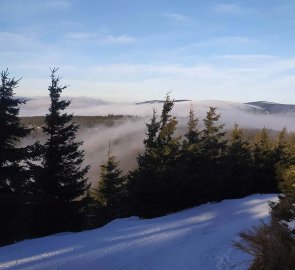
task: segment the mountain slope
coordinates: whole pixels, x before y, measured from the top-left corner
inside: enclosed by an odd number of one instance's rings
[[[143,220],[133,217],[114,221],[99,229],[77,233],[65,233],[37,239],[24,241],[16,244],[0,248],[0,269],[44,270],[49,269],[94,270],[116,270],[122,269],[131,270],[135,269],[148,270],[198,269],[202,270],[227,269],[245,269],[250,258],[232,247],[232,241],[237,240],[240,231],[248,228],[252,225],[258,223],[260,219],[266,219],[268,215],[268,200],[276,200],[276,195],[253,195],[242,199],[227,200],[214,204],[207,204],[177,213],[155,219]]]
[[[291,104],[282,104],[264,101],[258,101],[254,102],[250,102],[246,103],[245,104],[254,106],[260,108],[267,114],[289,114],[294,115],[295,113],[295,105]]]
[[[138,102],[134,104],[136,105],[151,104],[155,104],[159,103],[162,104],[166,101],[164,100],[147,100],[149,101]],[[190,102],[193,100],[185,99],[181,99],[177,100],[178,99],[174,100],[174,103],[185,102],[191,101]]]

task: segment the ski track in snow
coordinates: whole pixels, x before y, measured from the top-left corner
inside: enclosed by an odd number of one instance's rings
[[[248,228],[262,220],[267,220],[269,213],[268,202],[276,200],[278,196],[271,194],[267,195],[253,195],[242,199],[226,200],[219,203],[209,203],[177,213],[154,219],[141,219],[134,217],[114,220],[103,227],[94,230],[77,233],[64,233],[31,240],[27,240],[11,245],[0,248],[0,269],[43,270],[80,270],[84,269],[91,270],[177,270],[181,269],[190,270],[245,270],[252,258],[233,247],[233,241],[239,241],[238,233]]]

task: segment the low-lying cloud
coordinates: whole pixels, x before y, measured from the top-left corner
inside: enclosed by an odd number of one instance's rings
[[[209,100],[203,101],[196,101],[176,102],[173,109],[172,114],[178,117],[187,117],[189,112],[190,106],[193,106],[200,120],[204,118],[210,106],[217,107],[218,112],[220,112],[222,117],[222,121],[229,127],[237,123],[242,127],[249,128],[260,128],[265,127],[270,129],[279,130],[285,127],[291,131],[295,131],[295,123],[293,115],[266,114],[259,110],[259,108],[254,106],[241,103],[233,102]],[[162,104],[160,103],[134,105],[136,104],[117,104],[104,102],[103,100],[86,97],[80,97],[76,98],[70,98],[72,102],[67,111],[76,115],[93,116],[102,115],[102,116],[111,114],[116,115],[132,115],[142,117],[151,117],[154,108],[160,115],[162,108]],[[21,107],[21,116],[37,116],[44,115],[48,112],[49,102],[49,98],[45,97],[35,97]]]
[[[143,149],[143,141],[145,137],[146,127],[145,123],[149,122],[154,108],[160,116],[162,104],[143,104],[139,105],[131,104],[108,104],[100,100],[88,98],[75,98],[68,110],[71,114],[73,111],[75,115],[103,115],[114,114],[135,115],[140,117],[133,120],[120,121],[112,127],[108,127],[104,125],[99,125],[93,128],[84,128],[79,131],[76,139],[84,141],[83,148],[85,151],[85,164],[90,164],[91,168],[89,172],[89,177],[91,181],[95,185],[99,179],[100,169],[100,165],[106,161],[109,144],[110,142],[112,151],[120,162],[121,167],[126,173],[136,167],[136,157]],[[232,128],[236,122],[243,128],[255,128],[260,129],[264,127],[275,130],[280,130],[285,127],[290,131],[295,131],[295,122],[292,116],[284,115],[269,115],[259,112],[259,108],[249,105],[239,103],[216,101],[193,101],[175,103],[172,114],[178,117],[178,134],[184,134],[186,130],[187,117],[189,112],[190,106],[194,108],[200,121],[200,128],[203,127],[202,119],[204,119],[208,110],[209,106],[217,107],[219,113],[221,113],[221,122],[226,124],[227,129]],[[49,100],[45,98],[32,100],[22,108],[22,115],[45,115],[49,104]],[[34,139],[28,137],[24,143],[28,143]]]

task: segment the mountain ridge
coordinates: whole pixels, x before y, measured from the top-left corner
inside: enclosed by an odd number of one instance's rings
[[[259,107],[267,114],[295,114],[295,105],[293,104],[284,104],[272,102],[264,101],[256,101],[254,102],[249,102],[243,104]]]

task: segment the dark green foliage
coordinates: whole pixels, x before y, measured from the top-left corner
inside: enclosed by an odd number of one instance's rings
[[[60,78],[55,75],[57,69],[53,69],[51,76],[51,84],[49,87],[49,93],[51,101],[49,112],[46,116],[43,130],[48,139],[44,146],[44,150],[42,166],[36,180],[36,191],[33,228],[37,235],[41,235],[63,231],[71,231],[81,229],[83,208],[83,198],[89,187],[86,176],[88,170],[88,166],[82,167],[84,152],[78,148],[83,144],[74,140],[79,127],[76,123],[72,121],[73,115],[62,112],[72,103],[68,100],[60,100],[60,93],[68,86],[60,86]]]
[[[273,205],[272,210],[272,216],[273,216],[279,220],[284,220],[289,221],[295,218],[295,164],[293,164],[283,169],[282,169],[278,172],[278,176],[280,189],[283,194],[279,196],[280,200],[279,203]]]
[[[112,153],[110,149],[109,149],[106,163],[100,166],[101,170],[100,176],[100,180],[98,184],[98,188],[95,195],[101,206],[107,210],[105,211],[109,214],[110,218],[116,218],[124,215],[125,211],[124,206],[122,203],[126,198],[126,190],[125,192],[126,178],[122,175],[122,171],[119,167],[119,163],[116,161],[116,157]]]
[[[219,123],[220,119],[220,115],[216,113],[216,108],[210,107],[208,112],[203,120],[205,128],[199,132],[198,127],[198,119],[195,115],[194,110],[190,109],[188,125],[188,131],[185,135],[186,139],[183,143],[180,161],[181,162],[182,180],[184,184],[183,188],[184,192],[183,197],[185,198],[187,207],[213,200],[219,200],[223,198],[221,194],[226,185],[225,178],[225,166],[224,159],[226,147],[225,133],[223,130],[224,125]]]
[[[200,152],[202,157],[200,165],[201,167],[201,181],[206,184],[204,193],[205,192],[207,199],[212,200],[219,200],[223,199],[221,195],[221,189],[224,184],[224,159],[227,141],[224,139],[225,133],[223,130],[225,124],[219,124],[221,115],[216,112],[216,108],[210,107],[205,118],[203,120],[205,127],[202,131],[201,136],[200,148]]]
[[[226,156],[224,162],[226,165],[224,169],[227,170],[226,179],[226,184],[223,190],[223,194],[227,197],[238,197],[245,196],[252,193],[253,185],[253,161],[251,155],[251,151],[250,146],[248,142],[244,137],[243,130],[239,128],[236,123],[232,132],[228,144]]]
[[[275,166],[277,162],[275,153],[274,148],[266,128],[263,128],[261,132],[257,135],[254,143],[253,150],[254,167],[253,180],[255,183],[253,188],[252,193],[269,193],[278,191],[277,181],[276,176],[276,166]]]
[[[90,188],[87,192],[85,197],[82,199],[82,203],[83,207],[81,209],[81,214],[83,217],[81,227],[86,230],[93,229],[104,225],[108,222],[114,218],[106,207],[104,207],[98,199],[97,196],[97,191],[96,189],[92,189]]]
[[[184,205],[189,206],[196,205],[203,202],[203,198],[205,189],[204,183],[201,178],[201,170],[202,172],[201,163],[203,162],[203,158],[200,146],[201,140],[201,133],[198,128],[198,123],[199,121],[191,105],[189,113],[188,126],[188,132],[184,135],[186,139],[183,141],[182,145],[179,167],[181,172],[183,196],[186,199],[183,201]]]
[[[199,121],[191,105],[189,113],[189,119],[187,124],[188,126],[188,130],[185,136],[186,139],[183,144],[186,146],[190,147],[195,146],[200,142],[200,136],[201,132],[198,129],[198,123]]]
[[[288,133],[286,128],[283,128],[282,130],[277,136],[276,140],[274,144],[274,159],[276,163],[280,166],[284,166],[285,167],[294,163],[295,160],[289,152],[288,149]]]
[[[29,159],[29,151],[30,147],[22,148],[17,147],[18,142],[30,133],[30,129],[24,128],[20,122],[19,116],[20,105],[26,103],[25,99],[14,97],[14,90],[18,85],[19,80],[13,78],[9,78],[8,70],[1,72],[0,99],[0,221],[0,245],[17,240],[25,236],[24,230],[25,232],[26,223],[24,218],[27,210],[27,188],[29,176],[28,169],[25,162],[28,157]]]
[[[150,124],[146,124],[147,128],[147,132],[146,134],[147,138],[144,140],[144,144],[146,148],[147,151],[155,149],[157,146],[157,137],[160,127],[160,122],[157,121],[156,109],[153,110],[153,115]]]
[[[138,155],[138,168],[130,173],[128,177],[129,210],[130,214],[148,217],[156,216],[210,201],[217,201],[227,198],[238,198],[254,193],[266,193],[277,192],[278,172],[290,163],[291,154],[287,153],[286,130],[281,131],[275,143],[269,136],[268,131],[264,128],[256,137],[254,143],[244,137],[242,130],[236,124],[227,141],[225,137],[224,125],[220,123],[220,114],[216,113],[216,108],[210,107],[204,120],[204,130],[198,130],[198,119],[191,107],[188,122],[188,129],[182,144],[174,134],[176,128],[177,120],[169,114],[173,106],[173,101],[167,96],[159,121],[155,111],[151,120],[147,127],[147,137],[144,141],[145,153]]]
[[[178,177],[177,162],[179,155],[180,147],[179,138],[173,136],[176,128],[177,122],[176,118],[171,116],[170,113],[173,107],[173,102],[168,94],[159,120],[158,122],[156,112],[154,111],[150,124],[147,124],[147,139],[144,140],[145,150],[143,154],[138,156],[138,168],[129,174],[129,181],[128,186],[129,196],[129,200],[131,212],[140,216],[148,216],[146,217],[156,216],[178,209],[180,205],[180,193],[177,192],[179,184]]]
[[[224,125],[225,124],[219,124],[220,119],[221,115],[216,113],[216,108],[212,107],[210,107],[205,119],[203,119],[203,120],[205,127],[202,131],[201,136],[201,146],[206,154],[211,159],[218,159],[221,157],[226,146],[226,141],[224,140],[225,132],[223,131]]]

